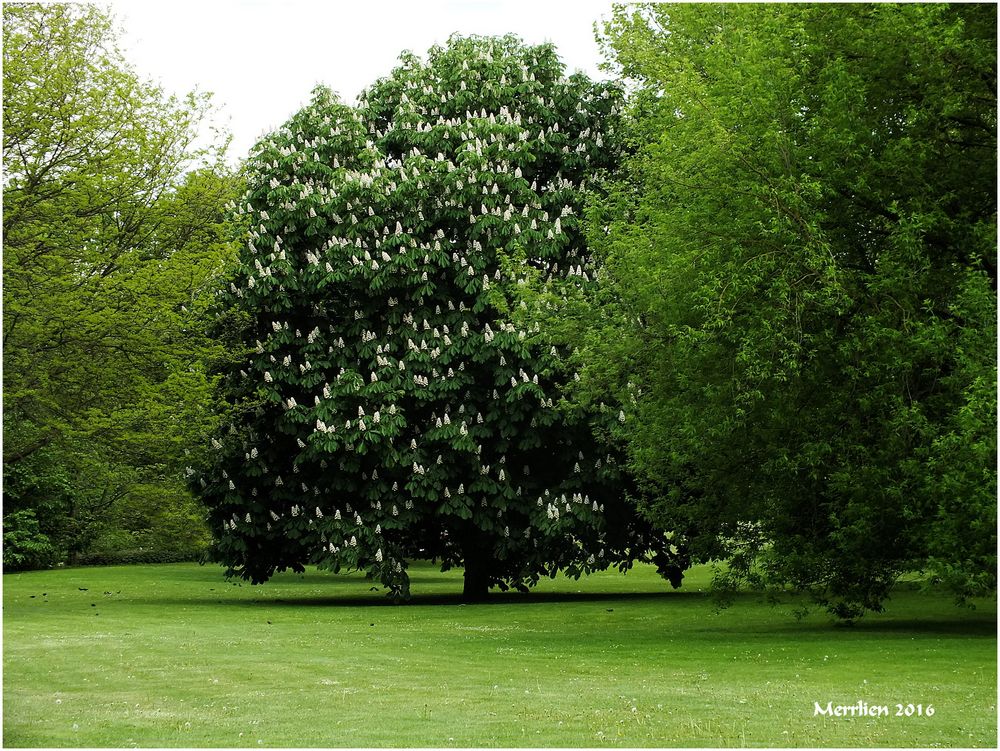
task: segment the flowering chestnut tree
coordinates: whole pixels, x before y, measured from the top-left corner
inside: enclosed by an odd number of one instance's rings
[[[528,47],[515,38],[456,38],[431,50],[426,61],[407,53],[390,76],[377,81],[352,108],[321,87],[307,106],[256,146],[248,162],[248,189],[235,213],[245,231],[239,269],[219,298],[223,307],[243,313],[248,358],[223,376],[223,391],[233,410],[229,426],[213,440],[214,462],[194,480],[210,510],[217,559],[233,574],[261,583],[278,570],[315,566],[364,570],[400,598],[408,595],[407,561],[418,556],[465,567],[465,599],[482,599],[491,586],[524,588],[561,569],[572,575],[653,559],[676,586],[686,565],[683,551],[637,516],[627,500],[616,458],[594,440],[595,423],[619,419],[613,413],[569,416],[557,409],[566,353],[545,343],[540,331],[517,326],[512,293],[530,272],[588,283],[593,272],[579,224],[587,182],[616,159],[614,123],[620,92],[577,73],[567,78],[552,45]]]

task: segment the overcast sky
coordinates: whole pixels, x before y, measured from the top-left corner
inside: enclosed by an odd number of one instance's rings
[[[318,82],[328,85],[349,103],[375,78],[390,73],[401,51],[409,49],[423,56],[432,44],[445,42],[450,34],[517,34],[530,43],[554,42],[569,72],[579,69],[598,79],[606,77],[597,69],[601,58],[593,33],[593,22],[610,14],[609,0],[437,0],[346,2],[238,0],[176,0],[172,3],[137,0],[111,0],[109,4],[123,30],[123,51],[141,75],[158,81],[170,93],[183,94],[195,88],[214,93],[214,101],[223,107],[223,122],[234,135],[231,158],[242,158],[257,138],[279,125],[307,100],[310,91]]]

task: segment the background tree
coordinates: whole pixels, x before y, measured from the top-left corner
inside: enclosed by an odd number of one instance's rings
[[[50,547],[48,562],[104,544],[151,545],[159,533],[164,545],[189,548],[204,541],[206,530],[197,507],[181,480],[184,452],[210,425],[210,385],[203,363],[215,350],[202,331],[207,281],[220,272],[231,251],[223,231],[224,206],[236,193],[236,184],[219,160],[218,146],[196,149],[195,138],[209,107],[207,95],[171,98],[137,76],[118,52],[111,18],[88,5],[6,4],[3,9],[4,27],[4,527],[21,540],[35,527]],[[13,566],[17,545],[5,535],[5,562]]]
[[[259,583],[278,570],[312,565],[363,569],[399,596],[408,595],[407,560],[415,556],[440,559],[444,567],[465,565],[465,599],[481,599],[492,585],[523,588],[560,568],[573,575],[653,557],[678,584],[684,555],[625,503],[615,458],[595,448],[587,419],[568,420],[555,408],[556,384],[565,377],[563,354],[513,323],[509,305],[519,274],[502,272],[501,265],[585,281],[589,261],[578,223],[587,179],[613,162],[616,89],[575,74],[567,78],[552,46],[527,47],[511,36],[500,39],[458,38],[431,50],[426,61],[405,53],[398,68],[366,91],[357,110],[343,106],[329,90],[317,89],[311,103],[256,148],[248,164],[249,189],[238,208],[246,230],[239,271],[219,302],[252,318],[243,336],[251,356],[224,378],[227,398],[234,406],[232,422],[214,441],[216,460],[198,480],[218,539],[215,555],[235,573]]]
[[[631,151],[620,181],[590,207],[590,236],[605,282],[585,300],[573,296],[557,311],[551,333],[578,347],[581,404],[616,392],[630,419],[618,430],[646,496],[645,513],[662,526],[682,530],[696,560],[727,560],[729,585],[749,581],[808,590],[843,617],[878,608],[901,572],[928,569],[964,596],[995,589],[996,557],[996,8],[979,5],[657,5],[617,7],[602,36],[611,64],[634,86],[629,133]]]

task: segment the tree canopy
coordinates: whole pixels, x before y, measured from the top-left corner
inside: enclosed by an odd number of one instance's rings
[[[39,528],[48,562],[85,549],[127,505],[140,530],[174,509],[181,518],[172,541],[182,546],[205,536],[205,528],[180,479],[184,453],[211,424],[210,389],[203,362],[214,349],[198,319],[207,299],[205,281],[219,273],[230,251],[222,228],[224,204],[235,195],[235,184],[212,153],[194,145],[209,105],[206,95],[176,100],[138,77],[118,52],[111,18],[93,6],[8,4],[4,6],[4,215],[4,504],[6,532]],[[14,547],[5,544],[5,562],[16,566]]]
[[[241,336],[250,356],[225,375],[224,388],[233,416],[214,441],[215,459],[195,481],[210,509],[217,558],[243,577],[259,583],[277,570],[313,565],[363,569],[400,597],[408,595],[407,560],[419,556],[465,566],[467,599],[481,599],[492,585],[523,588],[560,569],[574,575],[646,558],[678,583],[685,563],[682,551],[637,515],[625,497],[617,457],[595,444],[591,427],[618,419],[608,410],[569,418],[556,408],[557,384],[570,377],[563,352],[544,343],[537,329],[516,326],[510,309],[513,291],[530,270],[586,286],[592,269],[579,220],[589,179],[615,161],[617,89],[577,74],[567,77],[552,46],[527,47],[515,38],[455,38],[430,50],[426,61],[407,53],[392,74],[368,88],[356,109],[343,105],[328,89],[318,88],[309,104],[255,148],[248,163],[248,189],[237,209],[245,231],[238,272],[220,296],[220,312],[238,310],[251,321]]]
[[[573,295],[548,319],[554,340],[576,345],[583,378],[576,396],[583,404],[616,392],[630,420],[618,433],[645,494],[644,513],[664,527],[682,531],[695,560],[726,560],[729,581],[806,589],[843,617],[879,608],[894,581],[905,571],[926,569],[964,595],[995,588],[996,542],[996,10],[985,5],[669,5],[618,6],[601,36],[610,60],[631,87],[626,165],[615,184],[589,205],[589,240],[601,263],[601,285],[584,299]]]

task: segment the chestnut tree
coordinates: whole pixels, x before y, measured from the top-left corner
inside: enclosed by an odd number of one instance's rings
[[[617,158],[615,119],[622,95],[615,85],[595,82],[578,73],[567,76],[552,45],[528,46],[511,38],[457,38],[431,49],[426,60],[405,53],[391,75],[374,83],[351,108],[326,88],[317,88],[310,103],[255,147],[248,162],[248,189],[235,212],[244,232],[239,270],[219,296],[224,320],[244,320],[240,335],[248,356],[223,377],[223,390],[233,409],[227,427],[213,440],[214,462],[192,479],[210,509],[217,558],[234,574],[258,583],[280,570],[313,566],[364,570],[398,597],[408,597],[407,561],[418,556],[465,568],[465,600],[483,599],[491,586],[524,588],[561,569],[571,576],[649,559],[677,586],[685,566],[684,551],[634,512],[615,453],[594,437],[620,417],[612,408],[568,415],[558,408],[568,353],[550,346],[537,328],[519,328],[511,300],[528,273],[594,283],[579,218],[588,188]]]

